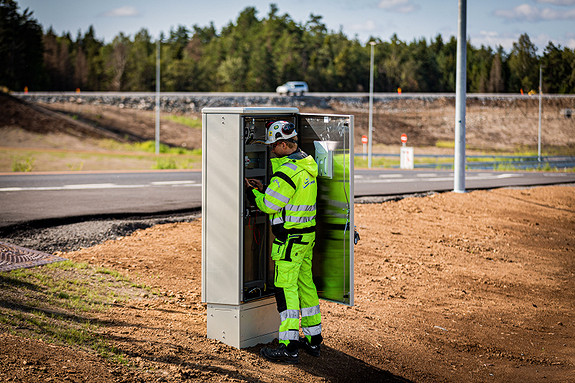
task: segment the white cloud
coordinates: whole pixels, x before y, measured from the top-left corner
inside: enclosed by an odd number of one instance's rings
[[[557,10],[549,8],[545,8],[541,9],[537,7],[526,4],[522,4],[510,10],[500,9],[494,11],[495,16],[501,17],[510,21],[521,21],[536,22],[543,21],[564,20],[575,19],[575,9],[563,10]]]
[[[572,49],[575,49],[575,33],[573,32],[569,32],[571,33],[566,33],[564,42],[564,46],[568,47]]]
[[[360,32],[372,32],[376,30],[376,25],[374,21],[372,20],[367,20],[366,22],[348,25],[348,27],[351,31]]]
[[[406,14],[408,13],[412,13],[420,9],[420,5],[414,4],[412,0],[381,0],[378,7],[392,12],[402,13]]]
[[[509,52],[513,45],[513,43],[517,41],[519,35],[514,35],[506,34],[502,35],[495,31],[488,31],[482,30],[478,34],[474,34],[470,36],[470,41],[473,46],[478,47],[482,45],[491,47],[496,50],[498,46],[502,46],[505,50],[505,51]]]
[[[130,17],[139,16],[140,12],[134,7],[130,6],[124,6],[122,7],[116,8],[109,11],[103,13],[102,15],[106,17]]]
[[[575,0],[536,0],[537,3],[544,3],[563,6],[568,6],[575,5]]]
[[[499,32],[482,30],[478,33],[472,34],[470,37],[470,42],[474,47],[478,47],[482,45],[491,47],[495,50],[500,46],[504,47],[505,52],[510,53],[513,47],[513,43],[517,43],[521,33],[508,33],[500,34]],[[530,40],[537,48],[537,54],[543,54],[545,48],[551,40],[556,46],[560,45],[563,47],[575,48],[575,33],[566,33],[563,38],[553,38],[545,33],[535,34],[529,33]]]

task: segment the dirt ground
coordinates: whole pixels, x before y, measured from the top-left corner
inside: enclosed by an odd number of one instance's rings
[[[29,382],[48,381],[138,382],[225,381],[298,382],[348,381],[427,382],[575,382],[575,189],[571,186],[553,186],[524,189],[501,189],[460,194],[448,193],[379,204],[355,204],[355,221],[362,238],[355,248],[355,306],[349,307],[321,301],[325,341],[320,359],[302,353],[298,366],[277,365],[263,360],[258,353],[261,346],[238,350],[206,338],[206,308],[201,302],[201,222],[159,225],[97,246],[63,254],[67,258],[117,270],[135,282],[145,284],[161,291],[161,298],[132,299],[93,316],[104,324],[101,330],[104,337],[125,354],[131,366],[114,365],[85,352],[0,333],[0,380]]]
[[[60,104],[42,104],[28,103],[0,93],[0,130],[2,137],[0,147],[25,148],[62,149],[85,151],[104,150],[96,141],[102,139],[110,139],[120,142],[132,142],[153,141],[155,137],[155,116],[153,112],[128,109],[103,105],[86,105],[70,103]],[[194,129],[172,121],[161,120],[161,141],[166,144],[193,149],[201,148],[201,129]],[[200,113],[190,117],[201,118]]]
[[[150,111],[122,108],[116,106],[72,103],[28,103],[0,94],[0,131],[3,137],[0,147],[48,147],[39,139],[26,134],[21,131],[48,134],[51,148],[70,148],[80,150],[103,150],[89,140],[96,138],[111,138],[121,142],[155,140],[155,114]],[[376,102],[374,106],[373,127],[374,152],[399,152],[401,134],[407,134],[409,146],[424,148],[422,152],[436,154],[452,154],[453,150],[455,106],[453,100],[440,98],[436,100],[416,99],[399,99],[394,101]],[[517,99],[468,99],[466,113],[466,143],[469,154],[474,154],[474,150],[516,150],[537,149],[539,101],[535,98]],[[542,107],[542,148],[544,152],[562,148],[561,154],[575,155],[575,118],[566,118],[564,111],[575,109],[575,97],[544,99]],[[333,113],[354,115],[354,137],[357,153],[362,152],[361,137],[368,134],[368,121],[367,104],[360,102],[350,104],[334,102],[326,109],[300,107],[301,113]],[[201,131],[169,120],[162,120],[161,139],[166,144],[194,149],[201,148]],[[201,112],[189,113],[185,117],[201,119]],[[73,137],[67,140],[62,133]]]
[[[107,311],[91,314],[101,325],[102,337],[124,354],[130,365],[115,364],[85,351],[0,332],[0,382],[164,382],[203,381],[321,382],[325,381],[450,382],[575,382],[575,189],[569,185],[526,189],[502,189],[461,194],[449,193],[377,204],[356,204],[355,217],[362,239],[355,248],[355,307],[348,307],[321,301],[325,341],[320,359],[302,354],[299,366],[276,365],[261,359],[258,346],[240,351],[206,338],[206,308],[201,302],[201,222],[159,225],[92,247],[62,255],[67,258],[117,270],[133,281],[161,291],[161,297],[143,297],[115,304]],[[67,117],[38,105],[32,108],[0,98],[0,127],[4,146],[83,150],[99,150],[95,140],[102,138],[126,139],[126,135],[115,130],[122,125],[129,135],[147,139],[153,130],[152,116],[109,108],[82,111],[82,115],[93,113],[102,124],[71,118],[81,111],[75,106],[65,105]],[[468,144],[479,147],[525,145],[536,141],[536,108],[532,101],[528,109],[516,106],[472,105],[468,110]],[[421,102],[410,106],[388,106],[375,114],[376,143],[394,142],[405,131],[414,145],[435,145],[436,141],[453,139],[452,127],[453,105],[445,105],[443,112]],[[574,120],[564,120],[559,110],[570,105],[558,105],[543,121],[552,127],[553,136],[544,135],[544,145],[574,146]],[[199,148],[199,131],[192,137],[173,124],[173,132],[165,135],[176,145]],[[367,113],[350,110],[356,117],[356,143],[366,131]]]

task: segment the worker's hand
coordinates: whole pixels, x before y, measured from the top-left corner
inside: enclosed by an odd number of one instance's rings
[[[256,179],[245,179],[246,183],[246,186],[249,187],[254,188],[260,191],[261,192],[263,192],[263,184],[260,180]]]

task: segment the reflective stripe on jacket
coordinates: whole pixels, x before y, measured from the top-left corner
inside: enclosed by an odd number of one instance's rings
[[[253,188],[256,204],[260,210],[270,215],[271,225],[283,225],[283,229],[301,229],[315,226],[317,187],[316,177],[318,173],[317,165],[314,158],[299,150],[288,156],[271,159],[273,174],[264,194]]]

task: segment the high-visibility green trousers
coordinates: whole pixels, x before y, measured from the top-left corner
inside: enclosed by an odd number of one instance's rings
[[[313,249],[315,242],[315,233],[307,233],[305,234],[289,234],[285,242],[275,239],[272,248],[272,258],[275,262],[275,275],[274,282],[275,286],[277,307],[280,314],[281,322],[279,330],[279,342],[289,345],[290,341],[299,341],[299,318],[301,309],[301,325],[303,333],[309,340],[312,336],[321,335],[321,317],[317,292],[312,276],[312,265]]]

